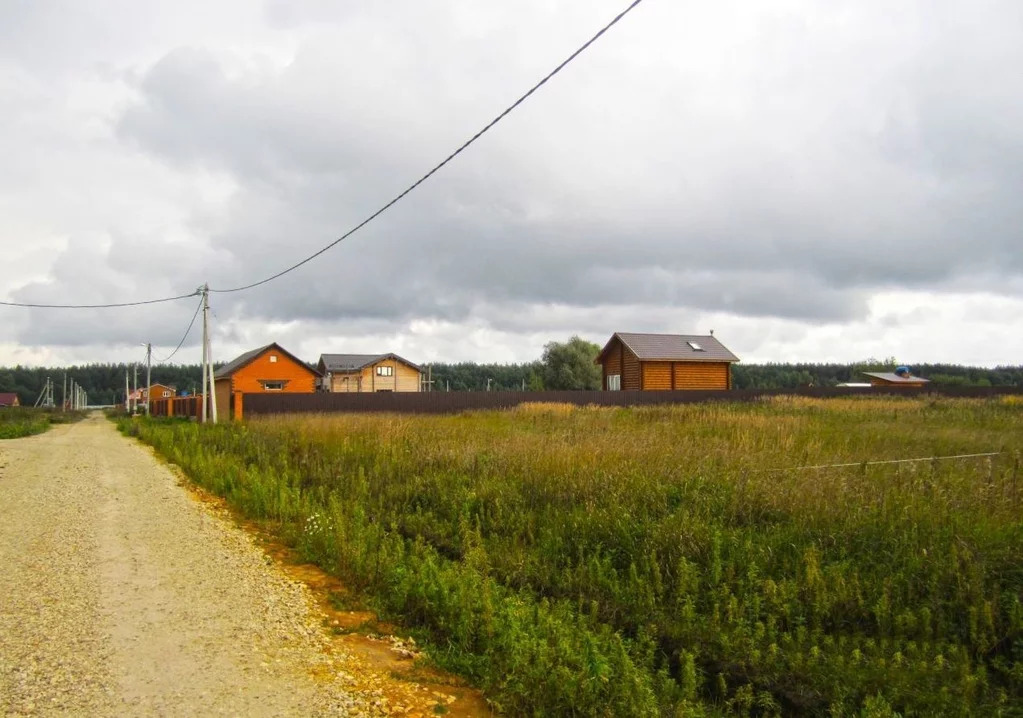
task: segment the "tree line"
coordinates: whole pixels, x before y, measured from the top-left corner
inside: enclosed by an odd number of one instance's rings
[[[576,336],[565,342],[550,342],[545,346],[542,356],[535,361],[515,364],[462,362],[458,363],[432,363],[422,367],[434,391],[597,390],[601,388],[601,367],[593,362],[601,347]],[[125,373],[132,377],[136,364],[93,364],[54,368],[14,366],[0,369],[0,392],[16,392],[23,404],[33,405],[49,377],[57,388],[54,397],[59,403],[65,374],[86,390],[92,404],[116,404],[124,401]],[[862,371],[892,371],[898,362],[890,357],[882,360],[872,359],[851,363],[798,363],[736,364],[732,367],[733,387],[737,389],[787,389],[811,386],[833,386],[840,383],[865,381]],[[919,364],[912,367],[914,374],[930,379],[935,384],[969,386],[1023,386],[1023,365],[998,367],[992,369],[951,364]],[[191,393],[201,389],[201,368],[197,365],[161,365],[152,367],[152,380]],[[146,382],[144,368],[139,367],[139,386]]]

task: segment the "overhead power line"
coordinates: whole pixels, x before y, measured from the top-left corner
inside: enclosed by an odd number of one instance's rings
[[[388,202],[334,241],[302,260],[274,274],[256,282],[228,289],[219,289],[211,288],[210,292],[225,293],[241,292],[268,283],[289,273],[312,261],[355,233],[385,212],[450,162],[526,100],[623,18],[627,14],[643,1],[634,0],[627,7],[520,97],[448,156]]]
[[[194,325],[196,319],[203,305],[202,301],[200,301],[185,332],[177,346],[167,357],[154,360],[159,364],[167,363],[180,350],[190,333]]]
[[[525,101],[641,3],[643,0],[633,0],[630,4],[583,44],[527,91],[443,160],[389,201],[348,231],[319,250],[293,265],[261,280],[229,289],[210,289],[211,292],[224,293],[240,292],[268,283],[297,269],[317,258],[364,227],[400,201],[459,155]],[[105,309],[140,306],[171,302],[189,298],[201,294],[198,290],[187,294],[138,301],[89,304],[68,303],[64,304],[0,301],[0,306],[49,309]]]
[[[0,300],[0,305],[16,307],[52,309],[100,309],[129,307],[171,302],[189,298],[198,295],[198,289],[192,293],[155,299],[129,302],[97,304],[58,304],[13,302]]]

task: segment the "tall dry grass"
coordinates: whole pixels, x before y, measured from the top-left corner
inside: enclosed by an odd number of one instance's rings
[[[1023,529],[1018,457],[1023,447],[1023,412],[1014,402],[909,398],[777,399],[751,404],[709,404],[630,409],[527,406],[518,410],[435,417],[344,415],[271,418],[228,427],[146,423],[140,433],[201,481],[254,515],[273,522],[310,556],[338,573],[432,640],[437,659],[466,673],[486,688],[496,704],[512,714],[860,714],[954,715],[1006,711],[1023,699]],[[864,461],[986,452],[999,451],[998,457],[872,466]],[[305,531],[311,516],[331,530]],[[852,462],[853,467],[813,469],[799,467]]]

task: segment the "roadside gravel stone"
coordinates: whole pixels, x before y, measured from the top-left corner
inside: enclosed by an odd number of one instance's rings
[[[380,692],[351,689],[349,658],[331,646],[307,587],[286,577],[232,520],[190,497],[172,473],[141,446],[123,439],[105,419],[96,415],[76,425],[58,427],[43,435],[0,443],[0,715],[146,716],[151,715],[376,715],[390,712]]]

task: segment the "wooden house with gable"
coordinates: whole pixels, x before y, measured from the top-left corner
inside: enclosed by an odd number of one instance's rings
[[[242,414],[242,395],[246,393],[315,393],[320,375],[317,369],[305,363],[276,343],[268,345],[243,354],[219,368],[215,373],[215,382],[214,396],[217,403],[218,414],[222,417],[240,418]]]
[[[727,390],[732,388],[730,365],[740,360],[712,335],[684,335],[619,333],[613,335],[598,355],[596,362],[602,366],[603,390]]]
[[[329,392],[418,392],[422,390],[422,371],[420,367],[393,353],[384,354],[322,354],[316,368],[323,377],[323,388]]]

